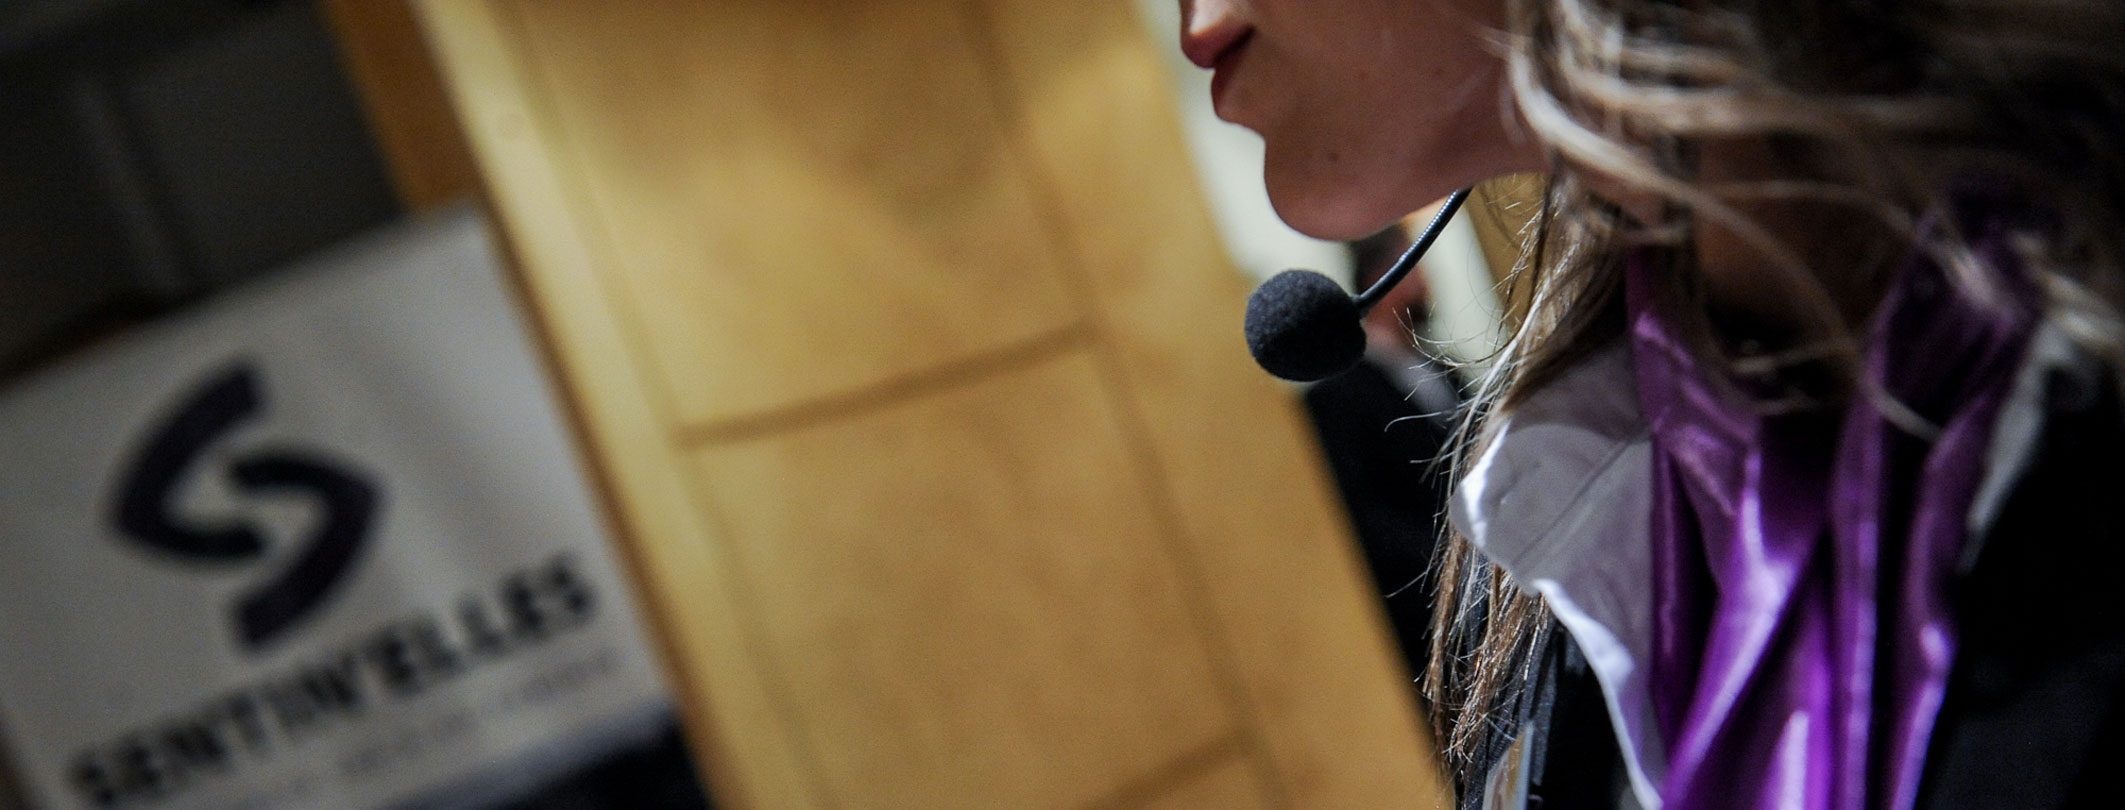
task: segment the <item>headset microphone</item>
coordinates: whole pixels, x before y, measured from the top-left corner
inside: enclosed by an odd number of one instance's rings
[[[1354,300],[1343,292],[1336,283],[1318,272],[1289,269],[1270,278],[1253,293],[1246,310],[1245,331],[1250,350],[1261,367],[1274,376],[1296,382],[1311,382],[1334,376],[1354,366],[1362,357],[1366,339],[1359,319],[1407,275],[1423,256],[1466,199],[1470,189],[1453,192],[1418,239],[1383,277]]]

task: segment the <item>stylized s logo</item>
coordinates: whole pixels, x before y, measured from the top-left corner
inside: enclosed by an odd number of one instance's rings
[[[250,650],[265,647],[321,607],[345,577],[366,542],[379,502],[379,490],[367,475],[322,455],[296,448],[268,448],[236,457],[227,471],[231,482],[243,493],[299,492],[317,498],[324,513],[289,567],[272,580],[243,594],[233,611],[239,640]],[[120,485],[113,519],[123,535],[140,545],[193,562],[227,564],[247,562],[264,556],[268,544],[254,526],[246,522],[189,523],[175,513],[173,501],[188,470],[214,443],[263,410],[256,372],[248,365],[238,365],[210,378],[149,436]]]

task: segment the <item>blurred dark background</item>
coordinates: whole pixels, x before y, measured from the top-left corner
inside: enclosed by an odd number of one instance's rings
[[[315,3],[301,0],[9,0],[0,5],[0,372],[6,379],[105,332],[265,273],[292,259],[392,219],[401,211],[323,16]]]

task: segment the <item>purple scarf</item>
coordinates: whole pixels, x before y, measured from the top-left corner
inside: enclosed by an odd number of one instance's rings
[[[1661,790],[1666,809],[1908,810],[1915,802],[1928,743],[1955,653],[1956,634],[1946,597],[1966,535],[1966,516],[1983,471],[1992,426],[2021,357],[2034,318],[2025,308],[1983,307],[1960,292],[1924,251],[1916,251],[1895,277],[1870,334],[1864,371],[1888,393],[1942,430],[1929,441],[1891,424],[1868,398],[1856,395],[1839,422],[1817,414],[1766,416],[1706,381],[1706,372],[1655,310],[1652,274],[1641,261],[1629,269],[1627,296],[1640,400],[1653,434],[1654,632],[1648,678],[1669,768]],[[2023,283],[1996,220],[1976,219],[1966,231],[1987,268],[2018,290]]]

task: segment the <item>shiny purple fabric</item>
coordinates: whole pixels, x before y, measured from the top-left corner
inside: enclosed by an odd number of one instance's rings
[[[1983,306],[1961,293],[1922,251],[1897,271],[1870,335],[1865,370],[1887,392],[1941,430],[1925,439],[1892,424],[1868,398],[1856,397],[1838,420],[1819,414],[1768,415],[1708,380],[1702,367],[1657,312],[1653,275],[1642,262],[1631,268],[1627,285],[1637,383],[1654,442],[1654,649],[1647,676],[1669,768],[1661,790],[1667,810],[1710,808],[1794,808],[1798,810],[1904,810],[1914,805],[1928,743],[1955,653],[1956,634],[1946,597],[1966,534],[1966,517],[1984,468],[1991,428],[2023,353],[2034,316],[2024,304]],[[2024,286],[1998,228],[1973,216],[1963,223],[1987,268],[2019,295]]]

